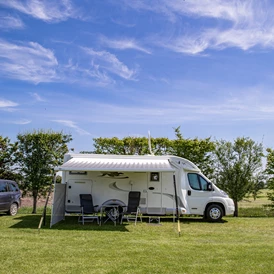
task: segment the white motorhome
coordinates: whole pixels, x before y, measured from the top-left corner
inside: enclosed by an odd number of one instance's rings
[[[175,156],[156,156],[119,155],[75,154],[73,153],[65,155],[63,164],[55,170],[62,172],[62,184],[55,183],[55,189],[52,214],[51,226],[64,218],[65,212],[70,213],[76,213],[80,211],[80,201],[79,194],[92,194],[94,204],[99,205],[98,211],[102,205],[115,204],[126,207],[129,191],[141,191],[140,209],[143,214],[152,215],[170,215],[174,214],[176,205],[175,200],[175,186],[177,191],[178,210],[180,215],[187,214],[204,216],[212,221],[219,221],[223,216],[233,214],[235,209],[233,201],[226,193],[210,182],[208,178],[202,174],[199,168],[189,160]]]

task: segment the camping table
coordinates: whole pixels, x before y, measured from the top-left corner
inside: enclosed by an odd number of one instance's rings
[[[119,205],[115,204],[110,204],[106,205],[103,205],[101,208],[101,212],[100,225],[102,225],[103,215],[105,213],[107,218],[106,219],[103,223],[105,223],[109,220],[111,220],[114,224],[116,227],[117,218],[119,221]]]

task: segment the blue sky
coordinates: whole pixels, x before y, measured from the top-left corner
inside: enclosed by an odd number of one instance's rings
[[[206,138],[232,140],[238,137],[247,136],[258,142],[263,141],[265,147],[273,147],[274,133],[273,127],[274,117],[274,72],[273,68],[274,50],[274,1],[192,0],[92,0],[58,0],[0,0],[0,117],[1,135],[15,141],[17,133],[23,133],[38,129],[50,129],[72,134],[74,140],[70,145],[77,152],[84,150],[92,150],[92,139],[99,137],[147,136],[149,129],[152,136],[174,138],[174,127],[181,126],[182,135],[187,138]]]

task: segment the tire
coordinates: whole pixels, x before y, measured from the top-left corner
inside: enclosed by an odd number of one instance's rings
[[[18,205],[16,203],[12,203],[10,206],[10,208],[8,212],[9,215],[14,216],[17,214],[18,210]]]
[[[220,205],[212,204],[214,205],[210,205],[207,210],[207,214],[206,215],[208,220],[212,222],[217,222],[221,220],[223,216],[223,210]]]
[[[121,217],[121,212],[123,212],[123,208],[121,206],[117,205],[118,207],[118,209],[114,208],[105,211],[108,218],[112,220],[113,221],[119,221],[120,215]]]

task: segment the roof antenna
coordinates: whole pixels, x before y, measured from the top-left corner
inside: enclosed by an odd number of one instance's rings
[[[151,140],[150,131],[148,131],[148,143],[150,155],[154,155],[154,153],[152,151],[151,144]]]

